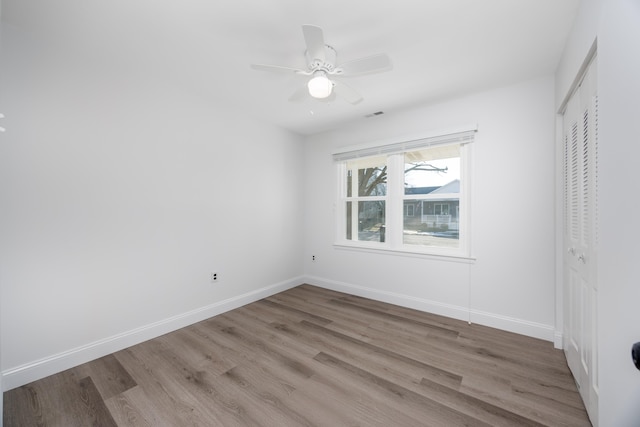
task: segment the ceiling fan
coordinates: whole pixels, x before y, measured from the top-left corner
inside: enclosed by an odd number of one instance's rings
[[[332,100],[337,96],[352,104],[357,104],[363,100],[362,96],[355,90],[336,78],[357,76],[382,72],[391,70],[392,66],[390,59],[386,54],[379,54],[352,60],[336,65],[336,50],[325,43],[322,28],[312,25],[303,25],[302,29],[306,46],[305,56],[307,64],[307,70],[275,65],[251,64],[252,69],[283,73],[290,73],[311,77],[307,83],[290,96],[289,101],[303,101],[310,96],[320,100]]]

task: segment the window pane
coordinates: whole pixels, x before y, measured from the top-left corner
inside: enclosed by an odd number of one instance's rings
[[[453,247],[455,248],[459,246],[459,198],[453,198],[445,200],[404,200],[403,235],[403,244],[445,247]],[[413,212],[412,216],[406,213]]]
[[[386,156],[378,156],[352,160],[347,163],[347,170],[357,172],[358,197],[377,196],[383,196],[387,194],[387,175]],[[351,196],[350,188],[347,191],[347,197]],[[350,177],[348,174],[347,181],[350,182]]]
[[[386,166],[381,167],[376,167],[361,169],[358,170],[358,197],[373,196],[382,196],[386,195],[387,188],[386,185],[387,177],[386,170]]]
[[[353,171],[349,169],[347,171],[347,180],[346,184],[347,186],[346,193],[347,197],[352,197],[352,179]]]
[[[385,213],[385,201],[362,201],[358,203],[358,240],[365,241],[385,242]]]
[[[404,176],[405,195],[414,197],[404,199],[403,234],[403,244],[443,247],[459,247],[459,211],[460,189],[460,145],[456,145],[438,146],[405,153]],[[425,198],[414,198],[423,194]]]
[[[405,153],[405,195],[441,193],[459,193],[460,171],[460,152],[459,145],[454,145],[450,146],[429,148]]]

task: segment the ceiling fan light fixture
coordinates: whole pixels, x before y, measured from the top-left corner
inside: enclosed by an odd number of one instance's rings
[[[329,97],[332,93],[333,85],[332,83],[326,75],[326,73],[320,72],[315,73],[313,78],[310,79],[307,85],[310,95],[315,98],[322,99]]]
[[[348,61],[341,64],[336,64],[336,51],[332,46],[325,44],[323,31],[320,27],[312,25],[303,25],[302,30],[306,47],[304,55],[308,66],[304,69],[278,65],[250,64],[253,69],[287,74],[292,75],[307,76],[306,86],[302,85],[289,97],[289,101],[300,102],[313,98],[326,101],[340,98],[353,105],[360,103],[363,99],[359,93],[348,85],[340,81],[341,77],[357,76],[388,71],[392,69],[391,61],[386,54],[377,54]],[[336,80],[330,80],[334,75]]]

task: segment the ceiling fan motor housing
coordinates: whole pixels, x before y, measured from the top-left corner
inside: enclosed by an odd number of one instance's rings
[[[311,58],[309,51],[305,51],[305,56],[309,71],[315,71],[322,70],[328,73],[332,73],[335,68],[337,54],[334,48],[328,45],[324,45],[324,52],[325,56],[324,60],[316,58]]]

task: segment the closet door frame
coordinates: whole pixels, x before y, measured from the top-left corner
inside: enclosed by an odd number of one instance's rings
[[[561,134],[560,143],[561,175],[560,206],[561,216],[559,265],[562,271],[558,274],[562,287],[557,294],[563,303],[558,305],[562,322],[562,346],[581,395],[593,424],[597,426],[598,412],[598,338],[597,333],[598,317],[597,249],[598,239],[597,228],[598,214],[597,191],[597,108],[597,58],[594,50],[588,58],[561,110]]]

